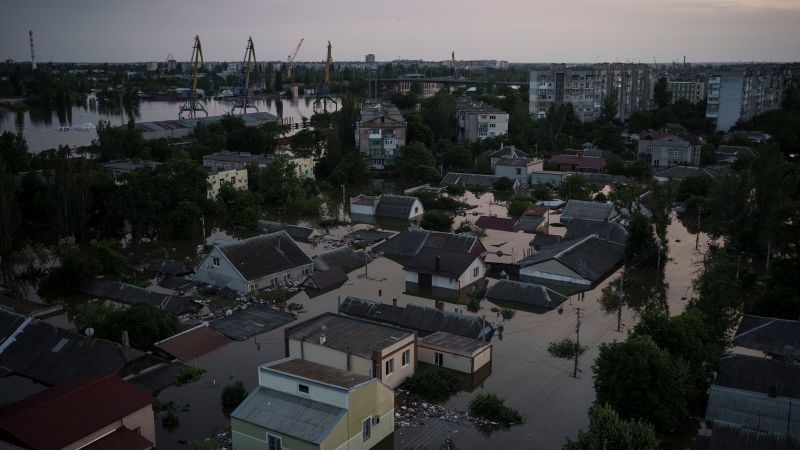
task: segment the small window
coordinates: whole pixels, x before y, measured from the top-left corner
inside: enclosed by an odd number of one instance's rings
[[[404,367],[408,365],[410,361],[410,350],[404,350],[402,354],[402,366]]]
[[[434,352],[434,364],[438,366],[442,366],[443,364],[443,353],[438,352]]]
[[[362,424],[362,437],[364,441],[370,440],[371,434],[372,419],[373,418],[369,417],[363,421]]]
[[[212,265],[215,267],[219,267],[220,265],[220,258],[218,257],[213,257],[212,260]]]
[[[473,277],[478,277],[479,275],[479,268],[477,267],[475,267],[473,271]]]
[[[268,450],[283,450],[281,438],[273,435],[267,434]]]
[[[388,360],[385,363],[385,373],[387,376],[393,374],[394,370],[394,360],[393,358]]]
[[[309,394],[309,386],[301,384],[299,384],[298,387],[298,389],[300,393]]]
[[[521,168],[516,168],[516,175],[521,175]]]

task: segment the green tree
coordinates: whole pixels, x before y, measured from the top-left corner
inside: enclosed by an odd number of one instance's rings
[[[77,252],[70,252],[62,257],[60,266],[51,268],[39,286],[39,294],[43,297],[50,301],[61,299],[77,292],[87,283],[103,270],[95,259],[88,255]]]
[[[660,109],[667,107],[671,102],[672,98],[672,94],[669,90],[668,82],[665,77],[660,77],[656,82],[654,86],[654,92],[653,97],[657,108]]]
[[[591,198],[592,187],[586,178],[586,177],[580,174],[573,174],[565,179],[559,186],[559,193],[562,198],[568,200],[590,200]]]
[[[11,173],[16,174],[28,168],[30,164],[31,156],[28,151],[28,147],[24,137],[20,134],[15,134],[7,131],[0,134],[0,166],[4,166],[6,170]]]
[[[258,183],[261,197],[263,201],[269,204],[283,204],[290,200],[295,198],[301,194],[302,190],[301,184],[296,172],[294,165],[285,158],[276,158],[260,171]]]
[[[617,118],[619,106],[618,93],[616,89],[611,89],[603,100],[600,113],[599,122],[604,123],[608,123],[613,122]]]
[[[531,204],[530,199],[526,198],[516,198],[510,202],[508,206],[508,216],[512,218],[517,219],[524,213]]]
[[[605,450],[609,449],[622,450],[657,450],[661,448],[653,426],[643,421],[637,420],[628,421],[621,419],[615,410],[607,404],[596,404],[590,408],[589,413],[590,422],[587,431],[580,431],[576,441],[568,440],[562,450]]]
[[[688,415],[687,402],[689,392],[688,369],[682,360],[672,358],[668,352],[658,347],[649,336],[634,336],[623,342],[603,344],[593,367],[594,383],[597,404],[608,404],[618,412],[621,418],[628,420],[643,420],[652,424],[656,431],[663,434],[674,429]]]
[[[22,221],[22,216],[17,199],[18,186],[14,175],[6,171],[4,166],[0,162],[0,279],[15,291],[20,292],[15,265],[12,255],[15,248],[19,243],[17,239],[17,231]]]
[[[400,148],[400,156],[397,157],[396,162],[397,168],[400,174],[407,180],[419,181],[421,174],[425,174],[427,168],[431,168],[436,171],[436,161],[432,152],[424,145],[420,143],[412,143]]]
[[[236,408],[247,397],[247,393],[242,381],[236,381],[235,383],[229,384],[224,387],[221,396],[222,405],[226,408],[231,409]]]
[[[117,310],[108,315],[96,330],[96,336],[119,342],[123,331],[128,331],[130,343],[132,347],[143,350],[150,350],[154,343],[173,335],[179,331],[179,324],[177,318],[162,310],[148,303],[137,303],[124,310]]]
[[[625,247],[625,260],[626,264],[634,264],[639,267],[655,263],[658,256],[659,246],[650,221],[647,217],[638,212],[634,212],[630,220],[629,233]]]
[[[549,201],[552,197],[552,190],[550,186],[543,184],[537,184],[532,186],[531,191],[532,198],[536,201]]]
[[[90,195],[91,189],[96,177],[96,171],[89,161],[70,158],[64,155],[55,160],[55,164],[53,184],[47,192],[48,209],[55,224],[58,235],[63,236],[79,237],[83,235],[87,227],[92,200]]]
[[[699,160],[700,166],[707,166],[716,164],[716,150],[712,144],[705,143],[701,146],[700,161]]]
[[[509,192],[513,189],[514,185],[514,181],[509,178],[504,176],[496,180],[493,184],[493,189],[497,192]]]
[[[426,211],[423,216],[420,226],[425,229],[435,231],[450,232],[452,229],[453,219],[450,215],[436,211]]]

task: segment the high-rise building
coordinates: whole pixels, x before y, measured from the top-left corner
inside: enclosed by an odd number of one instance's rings
[[[788,68],[772,65],[760,65],[740,69],[721,71],[713,74],[708,78],[707,87],[707,98],[706,117],[714,121],[716,131],[726,132],[740,120],[749,120],[754,116],[768,111],[780,108],[787,83],[791,80],[791,72]]]
[[[371,53],[365,56],[365,62],[370,63],[374,63],[375,61],[375,55]]]
[[[369,103],[362,106],[356,132],[356,139],[361,153],[369,156],[372,168],[379,170],[394,166],[399,148],[406,144],[406,138],[407,124],[398,108],[391,104]]]
[[[683,100],[693,104],[705,99],[706,93],[706,87],[705,82],[699,80],[693,81],[674,81],[670,80],[668,83],[668,89],[672,96],[672,102],[680,101]]]

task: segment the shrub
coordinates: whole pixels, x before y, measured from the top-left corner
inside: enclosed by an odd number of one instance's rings
[[[452,373],[446,369],[439,367],[431,367],[418,373],[406,380],[403,386],[411,393],[419,397],[425,401],[433,403],[440,403],[445,401],[460,390],[461,384],[460,380]]]
[[[512,190],[514,186],[514,181],[507,177],[502,177],[493,183],[493,190],[501,192],[507,192]]]
[[[221,396],[221,400],[224,407],[229,408],[236,408],[245,398],[247,393],[243,384],[240,380],[234,383],[226,385],[223,390]]]
[[[456,196],[460,196],[465,194],[466,190],[465,186],[459,185],[451,185],[447,186],[446,191],[449,195]]]
[[[203,368],[191,367],[182,367],[178,372],[176,376],[176,385],[181,386],[190,382],[197,381],[207,371]]]
[[[524,213],[531,204],[530,199],[526,198],[516,198],[510,202],[507,208],[509,217],[517,219]]]
[[[452,217],[446,214],[434,211],[426,211],[423,216],[421,224],[421,227],[428,230],[435,231],[450,232],[452,227],[453,219]]]
[[[478,417],[507,426],[522,423],[523,419],[517,411],[505,405],[502,398],[493,393],[480,393],[469,402],[469,411],[471,415]]]
[[[470,299],[467,305],[467,309],[471,312],[476,312],[480,310],[480,300],[476,298],[471,298],[473,299]]]
[[[548,351],[552,356],[567,359],[573,359],[576,355],[581,355],[586,351],[587,347],[578,345],[575,341],[566,338],[561,341],[549,343]]]
[[[505,320],[509,320],[509,319],[513,318],[516,312],[515,310],[508,308],[502,308],[501,313],[501,314]]]
[[[172,431],[178,427],[180,423],[179,418],[172,410],[166,412],[166,414],[162,417],[161,422],[163,428],[168,431]]]

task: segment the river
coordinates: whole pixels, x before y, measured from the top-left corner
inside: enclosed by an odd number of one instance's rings
[[[119,125],[127,122],[130,116],[119,111],[101,107],[90,101],[94,95],[90,95],[85,104],[72,107],[65,111],[43,111],[35,109],[24,111],[14,111],[0,107],[0,133],[7,131],[15,133],[21,132],[26,140],[30,151],[34,153],[64,145],[72,147],[89,145],[96,136],[94,128],[100,120]],[[313,104],[316,97],[300,97],[296,99],[256,99],[251,102],[262,112],[268,112],[287,120],[298,122],[313,115]],[[183,102],[169,101],[141,101],[132,116],[136,122],[174,120],[178,118],[178,111]],[[231,112],[232,101],[205,99],[203,103],[210,116],[221,115]],[[64,127],[69,127],[69,131],[62,131]]]

